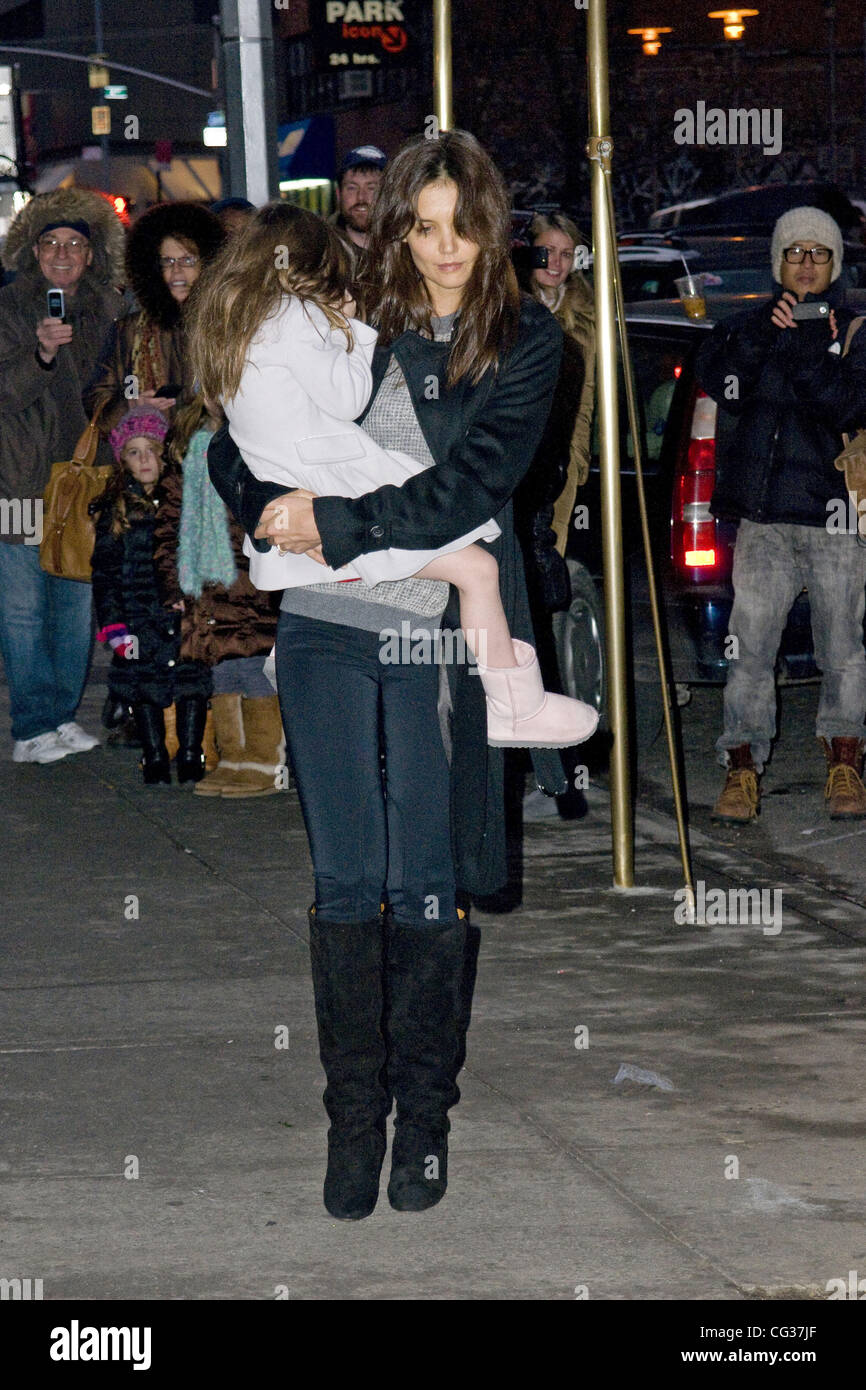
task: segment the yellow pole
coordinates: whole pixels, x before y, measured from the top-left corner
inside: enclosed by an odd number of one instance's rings
[[[624,619],[625,597],[622,544],[616,333],[614,306],[614,273],[613,254],[608,227],[606,181],[613,145],[609,132],[609,99],[606,0],[589,0],[587,42],[590,138],[586,147],[592,164],[591,188],[594,259],[594,286],[597,345],[597,395],[599,415],[603,558],[605,585],[606,643],[609,718],[613,736],[610,766],[611,807],[614,886],[624,888],[634,885],[634,843],[629,750],[627,690],[627,656]]]
[[[440,130],[453,130],[452,55],[451,0],[433,0],[434,50],[433,58],[434,76],[434,102],[437,121]]]

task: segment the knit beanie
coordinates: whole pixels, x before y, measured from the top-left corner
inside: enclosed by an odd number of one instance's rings
[[[130,410],[112,430],[109,436],[110,444],[116,460],[120,462],[122,450],[130,439],[136,437],[144,437],[158,440],[160,444],[166,437],[168,427],[160,411],[144,409]]]
[[[844,253],[841,231],[834,219],[821,209],[811,206],[802,206],[790,210],[779,217],[774,226],[771,247],[771,261],[774,280],[781,283],[782,254],[784,249],[804,241],[814,241],[831,249],[833,253],[831,283],[841,274]]]

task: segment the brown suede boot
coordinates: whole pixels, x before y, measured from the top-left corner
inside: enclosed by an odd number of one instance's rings
[[[754,765],[749,744],[744,744],[728,750],[730,763],[724,787],[712,811],[712,820],[725,823],[745,824],[755,820],[759,811],[760,795],[757,772]]]
[[[824,792],[831,820],[857,819],[866,816],[866,791],[862,779],[864,753],[864,743],[856,737],[832,738],[832,747],[825,739],[821,739],[828,765],[828,776]]]
[[[240,762],[244,755],[244,736],[241,709],[241,696],[237,694],[222,694],[211,697],[211,708],[209,712],[216,738],[215,746],[217,761],[214,767],[194,788],[194,794],[201,796],[221,796],[225,788],[235,783],[242,785],[238,780]],[[204,747],[207,760],[207,745],[205,741]]]
[[[245,743],[243,754],[231,784],[222,789],[223,798],[238,798],[274,794],[288,785],[285,761],[285,746],[278,697],[274,695],[269,697],[243,698],[241,705]]]

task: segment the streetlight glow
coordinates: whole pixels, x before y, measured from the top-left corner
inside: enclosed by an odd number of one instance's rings
[[[741,40],[746,26],[741,22],[743,18],[757,16],[760,12],[755,9],[737,9],[735,10],[728,10],[709,12],[707,17],[722,20],[724,25],[723,31],[726,39],[731,40]]]
[[[673,32],[670,27],[646,27],[642,28],[633,28],[626,31],[631,35],[640,35],[643,41],[642,46],[643,53],[648,56],[657,56],[661,47],[659,35]]]

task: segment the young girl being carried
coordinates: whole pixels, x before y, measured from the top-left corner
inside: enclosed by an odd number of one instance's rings
[[[358,497],[389,483],[398,486],[431,464],[401,452],[381,449],[354,421],[363,412],[372,392],[371,364],[377,333],[355,317],[347,256],[337,235],[318,217],[287,203],[260,209],[242,236],[234,240],[203,275],[194,315],[192,336],[195,371],[206,397],[220,402],[246,464],[257,478],[320,496]],[[252,581],[261,589],[275,589],[358,580],[370,585],[413,577],[447,581],[458,588],[462,629],[487,695],[488,742],[494,746],[569,747],[590,738],[597,725],[597,712],[582,702],[544,691],[534,648],[511,638],[500,595],[497,562],[477,541],[496,539],[501,529],[491,520],[437,550],[384,549],[364,554],[337,572],[327,567],[320,552],[282,553],[273,547],[263,555],[246,540]],[[452,326],[433,320],[434,331]]]

